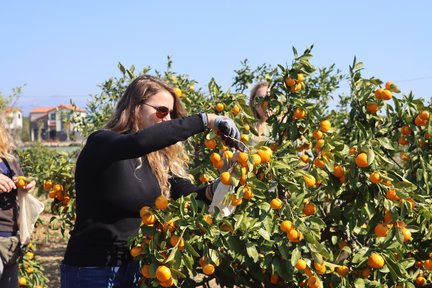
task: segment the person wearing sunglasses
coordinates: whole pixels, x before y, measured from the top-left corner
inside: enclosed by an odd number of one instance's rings
[[[133,261],[128,248],[128,237],[137,231],[141,222],[140,209],[144,206],[153,206],[156,197],[162,195],[172,200],[196,191],[197,198],[210,204],[212,199],[213,184],[201,187],[195,186],[190,182],[186,168],[186,155],[181,142],[196,134],[204,132],[210,127],[224,139],[226,144],[237,147],[240,136],[239,130],[230,118],[204,113],[186,116],[185,110],[172,88],[160,79],[144,75],[132,81],[120,99],[112,116],[104,128],[91,134],[88,138],[77,160],[75,172],[76,204],[76,222],[70,237],[61,267],[61,287],[66,288],[75,287],[90,288],[107,287],[138,287],[139,271],[138,263]]]

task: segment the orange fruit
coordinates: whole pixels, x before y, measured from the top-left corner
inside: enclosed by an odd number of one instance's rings
[[[52,180],[45,180],[43,185],[44,189],[44,190],[48,191],[49,190],[53,187],[53,183]]]
[[[231,185],[231,176],[230,172],[226,171],[220,174],[220,180],[222,184],[227,185]]]
[[[210,149],[214,149],[216,147],[217,143],[215,139],[206,139],[204,142],[206,148]]]
[[[155,199],[155,208],[161,210],[165,210],[168,206],[168,200],[165,196],[161,195]]]
[[[331,128],[331,122],[329,120],[325,119],[320,122],[320,130],[323,132],[328,132]]]
[[[301,90],[302,86],[300,83],[297,83],[297,84],[291,87],[290,88],[290,92],[293,93],[297,92]]]
[[[156,222],[156,218],[154,214],[152,212],[148,211],[149,212],[144,213],[142,217],[141,216],[142,220],[142,223],[145,225],[151,225],[155,223]]]
[[[268,101],[263,101],[260,106],[263,110],[268,106]]]
[[[203,273],[207,275],[212,275],[215,271],[215,266],[212,264],[205,264],[203,267]]]
[[[229,150],[227,150],[223,152],[222,157],[222,158],[229,159],[233,158],[233,152]]]
[[[321,168],[325,167],[325,165],[324,161],[317,157],[317,158],[314,159],[314,165],[317,167]]]
[[[385,262],[384,263],[384,259],[380,254],[376,253],[372,253],[369,257],[367,262],[369,267],[379,269],[383,267]]]
[[[382,223],[379,223],[375,226],[374,230],[375,234],[379,237],[385,237],[388,233],[388,229],[387,225],[386,225]]]
[[[221,158],[219,161],[215,162],[212,163],[214,168],[219,169],[223,168],[225,164],[225,163]]]
[[[372,183],[377,184],[381,182],[381,177],[379,173],[380,172],[375,171],[372,173],[371,174],[369,178]]]
[[[303,73],[298,73],[297,76],[297,82],[302,83],[304,79],[304,77]]]
[[[276,275],[271,275],[270,278],[270,283],[276,285],[278,281],[278,276]]]
[[[381,97],[382,100],[388,100],[392,99],[392,92],[390,90],[386,89],[385,88],[382,92]]]
[[[405,145],[409,144],[409,140],[405,137],[401,136],[398,141],[399,144],[401,145]]]
[[[261,146],[257,153],[260,157],[261,159],[261,163],[265,163],[263,164],[269,163],[270,160],[273,154],[273,152],[270,147],[265,146]]]
[[[319,150],[320,149],[324,146],[325,142],[324,139],[318,139],[316,143],[315,148]]]
[[[383,220],[384,223],[388,223],[392,222],[393,218],[392,220],[392,215],[390,211],[386,211],[384,215]]]
[[[135,246],[131,248],[130,253],[132,257],[136,257],[140,255],[142,253],[143,249],[144,248],[137,246]]]
[[[401,133],[404,135],[410,135],[412,132],[411,128],[407,125],[405,125],[401,127]]]
[[[312,133],[313,138],[317,139],[317,140],[322,138],[323,136],[323,132],[319,130],[318,131],[317,129],[313,131],[313,135]]]
[[[385,88],[385,89],[390,90],[392,85],[393,85],[393,82],[389,81],[387,83],[386,81]]]
[[[422,276],[418,276],[415,281],[415,284],[418,286],[424,286],[426,283],[426,279]]]
[[[204,174],[203,174],[199,176],[199,180],[201,183],[205,183],[209,181],[209,178]]]
[[[239,105],[235,104],[232,109],[232,113],[236,116],[240,111],[241,109]]]
[[[349,268],[347,266],[343,265],[336,268],[336,270],[337,274],[341,276],[341,277],[345,277],[348,273],[349,272]]]
[[[210,155],[210,160],[213,164],[218,162],[222,159],[220,154],[215,152]]]
[[[314,176],[310,175],[307,175],[303,176],[303,177],[307,187],[311,187],[315,185],[316,184],[316,180]]]
[[[249,140],[249,136],[246,134],[241,134],[240,137],[241,142],[247,144]]]
[[[401,231],[403,235],[404,242],[410,241],[411,239],[411,232],[410,230],[406,228],[402,228]]]
[[[362,168],[367,167],[369,166],[368,161],[368,157],[366,153],[362,152],[363,153],[358,154],[355,160],[357,166]]]
[[[320,287],[321,283],[321,282],[316,276],[312,276],[308,278],[307,284],[309,288],[316,288]]]
[[[163,265],[159,266],[158,267],[156,270],[156,277],[160,282],[164,282],[169,280],[172,276],[171,271],[167,266]]]
[[[286,86],[291,87],[295,85],[296,83],[296,81],[290,76],[286,78],[285,81]]]
[[[289,241],[294,242],[299,242],[302,235],[300,231],[299,231],[294,228],[293,228],[287,232],[287,237]]]
[[[213,220],[211,215],[209,214],[205,214],[203,217],[204,221],[208,224],[211,225],[213,224]]]
[[[224,104],[220,103],[217,103],[216,106],[216,111],[221,112],[224,110]]]
[[[178,249],[181,250],[184,248],[185,244],[185,243],[182,237],[178,235],[171,235],[169,243],[170,241],[171,246],[175,247],[177,244]]]
[[[53,189],[55,192],[59,192],[63,191],[63,186],[60,184],[55,184],[54,186],[53,184]]]
[[[284,220],[280,225],[280,230],[284,232],[289,232],[293,227],[293,225],[291,221],[289,220]]]
[[[237,161],[240,165],[245,166],[247,165],[249,158],[248,154],[245,152],[240,152],[237,157]]]
[[[275,210],[278,210],[282,208],[283,204],[282,200],[278,198],[275,198],[271,200],[270,203],[271,208]]]
[[[301,161],[307,164],[308,162],[309,164],[309,156],[306,154],[304,154],[300,156]]]
[[[430,258],[428,259],[426,259],[423,264],[423,265],[427,270],[432,271],[432,259]]]
[[[316,205],[310,202],[311,203],[307,203],[304,207],[302,211],[307,216],[314,215],[316,213],[317,209]]]
[[[295,269],[296,268],[299,270],[305,270],[307,266],[306,261],[303,259],[298,259],[295,265]]]
[[[148,206],[143,206],[140,210],[140,217],[142,218],[144,214],[150,210],[150,207]]]
[[[377,103],[373,102],[369,102],[371,103],[367,103],[367,111],[372,114],[375,114],[380,108],[380,107]]]
[[[320,270],[325,269],[325,263],[323,262],[324,263],[319,263],[314,261],[313,263],[315,271],[316,270]]]
[[[420,261],[415,261],[415,267],[418,268],[422,268],[423,267],[423,263]]]
[[[243,191],[243,199],[249,200],[253,198],[254,195],[251,188],[249,187],[245,187]]]
[[[242,202],[242,198],[238,198],[234,195],[232,195],[231,200],[231,205],[234,206],[239,206]]]
[[[414,122],[416,126],[425,126],[427,125],[427,121],[429,120],[425,120],[421,118],[420,119],[420,115],[417,115]]]
[[[293,116],[295,119],[304,119],[306,115],[306,112],[302,109],[300,108],[296,108],[294,111]]]
[[[161,283],[159,284],[163,287],[169,287],[173,286],[174,282],[173,278],[172,277],[166,281],[159,282]]]
[[[393,201],[398,200],[400,200],[400,198],[397,194],[395,190],[396,189],[389,189],[386,193],[386,198]]]
[[[26,278],[22,277],[20,277],[18,281],[19,286],[25,286],[27,285],[27,281]]]
[[[248,124],[244,124],[243,127],[244,130],[246,131],[250,131],[250,126]]]
[[[143,277],[147,278],[151,278],[150,271],[150,265],[144,265],[142,266],[140,271],[143,276]]]
[[[26,181],[24,176],[18,176],[17,182],[15,184],[17,187],[22,188],[26,186],[27,185],[27,181]]]
[[[200,258],[199,261],[199,265],[202,267],[207,264],[207,257],[204,256]]]
[[[384,91],[384,89],[382,88],[378,88],[375,92],[375,97],[378,99],[382,99],[382,95]]]
[[[53,199],[56,198],[57,194],[56,192],[52,190],[52,192],[51,190],[48,194],[49,198]]]
[[[334,164],[334,170],[333,174],[337,177],[339,178],[344,176],[344,168],[340,165]]]
[[[261,164],[262,160],[259,154],[256,153],[251,155],[252,161],[254,166],[259,166],[257,165]]]
[[[430,116],[430,112],[425,110],[424,110],[420,112],[418,116],[418,117],[424,121],[425,121],[429,120]]]
[[[177,97],[181,97],[182,95],[183,94],[181,89],[177,87],[173,88],[173,89]]]

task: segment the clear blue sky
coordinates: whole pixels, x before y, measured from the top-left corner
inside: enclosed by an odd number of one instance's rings
[[[226,89],[231,85],[234,75],[234,70],[240,68],[240,61],[247,58],[253,67],[265,63],[273,65],[292,63],[292,45],[300,51],[314,43],[313,62],[316,66],[327,66],[333,63],[346,74],[354,56],[365,63],[364,76],[375,76],[385,81],[393,80],[405,94],[412,90],[416,96],[430,99],[432,78],[432,2],[427,0],[421,1],[317,1],[253,1],[220,0],[216,1],[137,1],[81,0],[69,1],[39,0],[1,0],[0,5],[0,90],[4,96],[10,95],[13,87],[25,85],[22,95],[18,103],[26,117],[32,107],[51,106],[68,103],[71,98],[84,108],[89,95],[100,92],[98,85],[111,76],[119,76],[116,63],[120,62],[128,67],[133,64],[140,70],[146,65],[161,71],[165,70],[168,55],[172,57],[174,71],[187,74],[202,87],[213,77]]]

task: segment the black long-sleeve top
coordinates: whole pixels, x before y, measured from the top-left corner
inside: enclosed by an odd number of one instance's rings
[[[162,194],[158,182],[147,161],[143,161],[141,168],[137,169],[137,158],[184,140],[191,136],[203,131],[205,127],[199,114],[156,124],[139,132],[123,134],[105,130],[96,132],[90,135],[77,160],[75,176],[77,213],[76,222],[68,243],[63,263],[70,265],[83,267],[96,266],[118,266],[131,261],[127,240],[139,227],[141,221],[139,211],[144,206],[152,206],[156,197]],[[172,177],[170,181],[171,187],[171,197],[175,199],[193,192],[198,192],[197,198],[205,201],[205,187],[201,188],[194,185],[187,179]]]

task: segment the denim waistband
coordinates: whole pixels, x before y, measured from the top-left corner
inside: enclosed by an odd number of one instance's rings
[[[16,235],[16,233],[8,231],[0,231],[0,237],[11,237]]]

